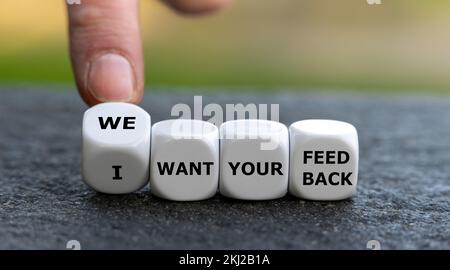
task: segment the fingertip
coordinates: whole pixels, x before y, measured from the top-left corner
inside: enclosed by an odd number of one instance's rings
[[[138,104],[142,100],[144,89],[144,83],[137,79],[136,70],[130,61],[126,57],[116,53],[108,52],[95,57],[87,63],[86,73],[84,77],[83,82],[78,85],[79,92],[84,101],[91,106],[105,102],[124,102]]]
[[[91,106],[104,102],[128,102],[137,104],[142,100],[144,84],[144,71],[143,54],[138,21],[138,8],[137,1],[123,0],[107,1],[83,0],[83,5],[75,9],[69,9],[70,49],[72,65],[79,94],[86,103]]]
[[[137,73],[136,69],[130,60],[126,57],[115,52],[106,52],[93,57],[88,63],[85,69],[86,73],[83,80],[85,82],[78,86],[80,94],[85,102],[91,106],[105,102],[124,102],[138,104],[142,100],[144,89],[144,84],[142,80],[137,80]]]
[[[197,15],[206,14],[213,12],[218,11],[228,6],[231,2],[231,0],[201,0],[197,1],[183,0],[165,0],[174,10],[183,14],[193,15]]]

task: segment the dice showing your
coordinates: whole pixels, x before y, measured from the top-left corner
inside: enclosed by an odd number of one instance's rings
[[[289,137],[287,128],[282,124],[277,122],[264,120],[236,120],[227,122],[221,125],[220,130],[221,141],[220,144],[220,162],[221,168],[219,189],[221,194],[225,196],[237,199],[250,200],[265,200],[278,198],[284,196],[287,192],[288,188],[289,144]]]
[[[95,106],[87,110],[84,114],[82,132],[82,170],[84,181],[94,189],[100,192],[112,194],[123,194],[133,192],[140,189],[148,183],[149,175],[150,142],[151,130],[151,120],[149,114],[139,107],[135,105],[124,103],[104,103]]]
[[[215,195],[218,187],[219,169],[219,135],[218,128],[214,125],[210,123],[198,120],[179,119],[159,122],[153,125],[152,132],[151,160],[150,179],[150,191],[156,196],[171,200],[180,201],[193,201],[206,199]]]
[[[329,120],[304,120],[292,124],[289,129],[290,137],[290,172],[289,189],[290,193],[298,197],[311,200],[339,200],[349,198],[356,192],[356,188],[358,175],[358,161],[359,157],[358,142],[358,137],[356,129],[350,124],[344,122]]]

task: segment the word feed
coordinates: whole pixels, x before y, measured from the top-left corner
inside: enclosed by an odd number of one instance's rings
[[[322,172],[318,172],[315,176],[314,172],[313,172],[303,171],[303,185],[327,185],[327,184],[336,186],[341,185],[353,185],[349,179],[353,172],[332,172],[327,175]],[[350,156],[349,152],[343,151],[303,151],[304,155],[303,160],[304,164],[340,164],[340,165],[348,163]]]
[[[290,193],[301,198],[313,200],[338,200],[345,199],[352,196],[356,190],[357,175],[358,167],[358,139],[356,130],[352,125],[343,122],[328,120],[307,120],[294,123],[290,127],[290,144],[291,152],[290,175]]]
[[[86,183],[99,192],[114,194],[123,194],[136,191],[149,183],[151,193],[156,196],[170,200],[181,201],[194,201],[207,199],[215,195],[217,190],[226,197],[244,200],[266,200],[280,198],[288,192],[300,198],[312,200],[339,200],[351,197],[356,191],[358,168],[358,139],[356,129],[348,123],[329,120],[306,120],[293,123],[289,128],[278,122],[266,120],[234,120],[223,123],[219,128],[210,123],[199,120],[183,119],[161,121],[151,126],[151,118],[145,111],[134,105],[123,103],[104,103],[91,108],[85,112],[83,120],[82,171]]]

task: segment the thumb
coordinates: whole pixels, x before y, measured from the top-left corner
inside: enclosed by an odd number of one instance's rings
[[[138,0],[119,0],[109,1],[83,0],[81,5],[68,5],[70,44],[70,52],[75,78],[80,95],[88,105],[94,105],[101,102],[116,101],[139,103],[142,99],[144,84],[144,65],[138,18]]]

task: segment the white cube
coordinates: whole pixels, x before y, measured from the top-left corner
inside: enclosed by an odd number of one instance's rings
[[[220,178],[220,193],[225,196],[237,199],[250,200],[264,200],[280,198],[286,194],[288,189],[289,143],[289,138],[288,131],[285,125],[277,122],[264,120],[236,120],[227,122],[221,125],[220,130],[221,139],[220,158],[221,167]]]
[[[180,201],[194,201],[206,199],[215,195],[218,187],[219,167],[219,135],[218,128],[214,125],[210,123],[198,120],[179,119],[177,120],[168,120],[156,123],[152,129],[151,165],[150,176],[150,189],[153,194],[159,197],[171,200]]]
[[[82,133],[82,171],[85,182],[94,189],[100,192],[112,194],[124,194],[139,190],[148,183],[149,175],[149,169],[151,126],[151,119],[148,113],[139,107],[135,105],[124,103],[104,103],[95,106],[87,110],[84,115]]]
[[[311,200],[341,200],[351,197],[356,191],[358,172],[358,137],[357,132],[354,126],[344,122],[329,120],[305,120],[293,123],[289,128],[290,136],[290,174],[289,189],[290,193],[298,197]]]

